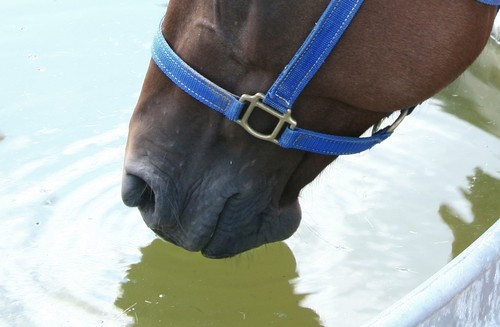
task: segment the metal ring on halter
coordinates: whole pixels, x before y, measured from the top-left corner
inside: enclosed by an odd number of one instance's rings
[[[386,132],[391,133],[399,126],[406,116],[408,116],[414,108],[409,108],[411,109],[405,109],[401,110],[399,115],[397,119],[389,126]],[[371,134],[373,135],[379,131],[382,123],[385,118],[384,118],[372,127],[372,131]]]

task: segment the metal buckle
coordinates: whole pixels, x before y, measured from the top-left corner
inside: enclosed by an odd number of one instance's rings
[[[264,98],[264,94],[260,93],[256,93],[255,95],[250,95],[244,94],[240,97],[239,101],[244,103],[248,101],[248,106],[242,118],[236,121],[241,126],[250,134],[256,138],[278,144],[280,143],[277,138],[286,123],[292,130],[296,128],[297,123],[291,116],[291,111],[290,109],[284,114],[267,105],[262,102]],[[263,134],[257,131],[250,126],[248,121],[255,108],[257,108],[279,119],[272,133],[268,134]]]
[[[404,119],[410,113],[413,108],[409,109],[405,109],[401,110],[399,115],[395,121],[389,126],[386,132],[388,133],[392,133],[400,124]],[[372,136],[379,131],[382,123],[383,119],[374,125],[371,132]]]

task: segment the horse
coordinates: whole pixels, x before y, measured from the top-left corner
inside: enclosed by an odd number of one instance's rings
[[[357,8],[347,10],[350,17],[332,51],[328,53],[293,103],[293,120],[285,113],[275,113],[253,96],[245,106],[253,109],[252,114],[229,119],[189,93],[193,88],[162,70],[162,64],[151,59],[140,95],[131,119],[126,149],[122,185],[122,199],[129,207],[138,207],[145,222],[159,237],[191,251],[199,251],[208,258],[230,257],[267,243],[284,240],[295,232],[302,220],[298,197],[302,188],[316,178],[322,170],[343,153],[314,151],[280,146],[277,140],[283,132],[282,124],[290,131],[297,125],[313,134],[337,135],[351,142],[391,113],[413,107],[432,96],[454,80],[472,63],[486,45],[497,11],[497,0],[411,1],[400,0],[388,1],[352,1]],[[346,0],[318,0],[309,2],[294,0],[171,0],[159,30],[160,47],[168,47],[182,60],[181,71],[189,75],[188,66],[212,83],[232,94],[259,94],[271,88],[315,28],[329,7],[342,5]]]

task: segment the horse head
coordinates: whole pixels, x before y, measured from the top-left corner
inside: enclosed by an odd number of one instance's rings
[[[201,103],[182,90],[151,61],[138,102],[131,120],[124,169],[122,196],[126,205],[138,207],[147,225],[162,238],[192,251],[201,251],[206,257],[227,257],[270,242],[286,239],[297,229],[301,216],[298,198],[301,189],[337,157],[293,149],[286,149],[253,137],[237,124]],[[458,0],[451,4],[439,0],[425,1],[395,1],[385,2],[366,0],[332,52],[293,105],[294,118],[300,127],[322,133],[356,137],[390,113],[413,106],[428,98],[453,80],[470,65],[486,44],[495,14],[494,8],[471,0]],[[309,2],[293,0],[253,1],[234,0],[192,1],[171,0],[160,33],[179,57],[205,77],[233,94],[252,94],[268,90],[306,38],[329,2],[325,0]],[[248,119],[253,129],[269,134],[275,125],[275,120],[263,111],[257,111]]]

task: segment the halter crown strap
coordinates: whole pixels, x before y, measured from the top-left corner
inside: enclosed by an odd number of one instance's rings
[[[308,83],[314,76],[336,45],[354,17],[364,0],[354,0],[344,1],[340,0],[338,1],[331,1],[318,22],[305,41],[271,87],[263,102],[279,111],[284,112],[292,107],[293,104]]]
[[[266,95],[258,94],[252,96],[244,95],[239,98],[233,94],[210,81],[193,69],[178,56],[166,41],[162,34],[160,26],[152,45],[152,57],[157,65],[177,86],[196,99],[207,106],[219,112],[229,119],[238,123],[250,133],[257,138],[273,142],[284,148],[293,148],[326,155],[339,155],[359,153],[370,148],[389,137],[397,124],[385,128],[368,137],[363,138],[339,136],[320,133],[296,127],[296,123],[291,116],[291,106],[307,84],[312,78],[338,41],[361,5],[364,0],[332,0],[311,32],[301,47],[267,93]],[[262,110],[275,117],[279,120],[272,134],[266,135],[261,134],[248,125],[249,117],[255,109]],[[405,110],[401,116],[405,115],[411,111]]]

